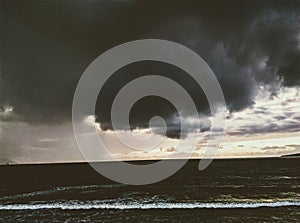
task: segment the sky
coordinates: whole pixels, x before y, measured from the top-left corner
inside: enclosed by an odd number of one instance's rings
[[[252,1],[167,1],[161,2],[91,0],[87,1],[15,1],[1,0],[0,5],[0,163],[39,163],[84,161],[76,142],[71,123],[73,95],[80,77],[92,61],[107,50],[122,43],[139,39],[163,39],[176,42],[190,48],[203,58],[213,71],[221,85],[226,101],[226,126],[224,138],[216,156],[220,158],[277,156],[300,152],[300,41],[299,0],[280,1],[276,0]],[[137,159],[159,159],[169,157],[184,158],[188,154],[186,150],[178,147],[180,133],[180,122],[175,107],[164,99],[150,96],[138,101],[133,107],[130,114],[131,131],[138,137],[147,137],[152,133],[148,123],[151,117],[158,115],[164,118],[168,128],[165,137],[154,130],[154,134],[162,139],[162,144],[147,150],[139,151],[127,149],[116,139],[115,134],[124,130],[112,128],[110,113],[113,100],[121,88],[130,81],[145,75],[161,75],[172,79],[184,87],[194,101],[201,120],[196,120],[192,117],[185,119],[191,130],[200,127],[199,139],[192,158],[204,157],[212,119],[207,100],[203,91],[182,69],[161,62],[143,61],[122,67],[106,82],[98,97],[95,115],[87,115],[78,120],[82,125],[93,126],[117,158],[126,160]],[[183,140],[187,140],[194,136],[188,133]],[[102,160],[110,159],[103,155]]]

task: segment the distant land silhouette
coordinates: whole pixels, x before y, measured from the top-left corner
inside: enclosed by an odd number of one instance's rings
[[[283,155],[280,157],[285,158],[300,158],[300,153],[297,153],[293,154]]]

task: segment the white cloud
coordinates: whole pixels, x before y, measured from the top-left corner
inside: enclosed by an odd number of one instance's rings
[[[300,132],[300,87],[281,87],[275,96],[267,87],[261,86],[257,90],[257,94],[255,98],[255,103],[253,106],[241,111],[233,113],[231,117],[227,120],[226,124],[227,134],[236,135],[248,135],[252,136],[256,134],[268,134],[272,132]]]

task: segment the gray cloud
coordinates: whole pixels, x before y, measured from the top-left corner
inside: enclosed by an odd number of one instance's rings
[[[135,1],[80,1],[71,3],[66,1],[32,1],[24,3],[20,1],[1,1],[1,16],[0,63],[1,69],[0,106],[10,105],[14,107],[15,114],[26,122],[55,124],[70,120],[73,94],[77,83],[82,73],[92,60],[109,48],[127,41],[144,38],[162,38],[182,43],[195,51],[207,61],[219,80],[223,89],[228,107],[231,112],[239,111],[252,106],[257,83],[273,86],[280,80],[286,86],[298,85],[300,80],[299,69],[299,2],[291,0],[287,2],[277,1],[249,1],[244,2],[236,1],[217,2],[213,1],[192,1],[188,2],[174,1],[163,4]],[[110,108],[112,100],[120,88],[130,80],[145,74],[160,74],[174,79],[187,89],[195,101],[200,112],[208,113],[207,101],[201,89],[181,70],[162,63],[144,62],[127,66],[117,72],[108,82],[101,93],[97,107],[98,120],[105,129],[111,129]],[[178,126],[172,126],[175,111],[173,106],[158,98],[149,97],[137,103],[132,111],[131,120],[132,127],[147,127],[148,120],[154,115],[163,115],[170,125],[168,135],[174,137],[178,134]],[[265,128],[266,131],[273,131],[276,124]],[[257,131],[249,125],[249,131]],[[279,88],[274,87],[274,96]]]
[[[240,128],[238,132],[232,132],[231,134],[237,135],[254,134],[258,134],[274,132],[284,133],[287,132],[298,132],[299,130],[299,122],[291,121],[289,121],[282,124],[270,123],[264,124],[263,126],[258,124],[246,125]]]

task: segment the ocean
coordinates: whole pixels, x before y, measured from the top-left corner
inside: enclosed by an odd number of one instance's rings
[[[100,175],[86,163],[70,164],[45,164],[0,166],[0,222],[122,222],[272,222],[300,222],[300,159],[294,158],[261,158],[259,159],[234,159],[214,160],[210,166],[202,172],[198,170],[199,160],[191,160],[178,172],[166,180],[153,184],[141,186],[124,185],[109,180]],[[147,164],[146,160],[131,163],[139,165]],[[171,160],[167,162],[176,162],[176,160]]]

